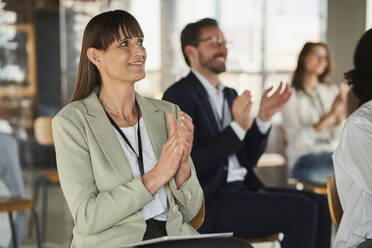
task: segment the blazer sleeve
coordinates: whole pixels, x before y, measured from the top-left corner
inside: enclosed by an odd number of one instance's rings
[[[196,175],[196,171],[190,157],[191,174],[190,178],[182,185],[178,190],[172,182],[170,187],[173,194],[180,208],[180,210],[183,216],[183,222],[188,222],[194,218],[198,213],[202,204],[203,192]]]
[[[145,204],[151,201],[153,197],[144,186],[142,182],[141,177],[137,177],[130,181],[117,187],[111,191],[103,192],[98,191],[95,181],[95,177],[92,165],[89,147],[85,133],[84,125],[72,117],[70,112],[67,116],[57,115],[53,120],[53,132],[56,154],[58,171],[63,192],[76,226],[81,233],[88,235],[97,234],[116,225],[123,220],[143,208]]]
[[[252,126],[249,130],[248,130],[244,139],[244,146],[243,148],[239,150],[237,155],[242,166],[247,167],[255,167],[259,159],[264,152],[267,146],[268,138],[271,128],[269,129],[267,133],[263,134],[262,134],[257,125],[256,121],[255,120]]]
[[[214,170],[216,166],[219,166],[221,162],[228,158],[229,156],[234,154],[240,151],[244,146],[244,142],[240,140],[236,134],[230,126],[228,126],[217,135],[206,142],[202,143],[198,141],[197,137],[195,137],[193,149],[192,156],[196,164],[203,165],[198,167],[198,176],[202,177],[210,175],[210,171]]]
[[[182,212],[184,222],[188,222],[197,215],[202,204],[203,192],[198,180],[195,168],[190,156],[189,161],[191,169],[191,174],[189,179],[184,182],[180,189],[177,189],[175,183],[170,183],[170,188],[180,208],[181,214]],[[179,117],[178,114],[179,110],[180,110],[178,106],[174,105],[174,112],[176,116],[177,121],[179,121]],[[168,133],[169,131],[169,124],[167,123]],[[174,182],[174,179],[171,180]]]

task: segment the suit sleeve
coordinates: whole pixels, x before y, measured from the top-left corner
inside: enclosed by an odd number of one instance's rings
[[[197,106],[194,99],[188,94],[187,89],[180,90],[179,88],[172,88],[172,87],[165,92],[163,99],[177,104],[182,110],[189,114],[194,121],[195,128],[193,149],[192,150],[192,157],[196,165],[198,176],[202,177],[210,175],[210,171],[215,169],[215,167],[220,166],[220,163],[225,160],[231,155],[238,153],[238,157],[242,158],[243,166],[254,166],[264,151],[266,146],[268,134],[262,135],[255,124],[253,126],[247,133],[243,141],[240,140],[230,125],[223,129],[219,134],[205,142],[201,142],[197,129],[199,128],[198,125],[203,125],[198,118],[198,108],[202,108],[202,106]]]
[[[110,191],[102,192],[99,191],[95,182],[95,177],[92,165],[90,153],[83,125],[76,123],[70,118],[65,116],[57,115],[53,120],[53,134],[55,145],[58,171],[63,192],[76,226],[82,234],[90,235],[100,233],[107,229],[111,228],[126,218],[132,215],[143,208],[153,197],[144,186],[140,176],[117,187]]]
[[[249,129],[244,139],[244,147],[240,150],[239,151],[237,155],[242,166],[247,167],[255,167],[259,159],[264,152],[266,148],[268,140],[268,138],[271,128],[270,128],[268,132],[264,134],[262,134],[257,125],[256,121],[255,120],[251,128],[252,129]]]
[[[254,123],[251,129],[247,131],[247,133],[243,141],[240,141],[233,129],[229,126],[208,142],[204,144],[199,144],[194,146],[192,156],[197,164],[203,164],[198,169],[198,173],[201,177],[209,175],[211,170],[215,169],[215,167],[220,165],[221,161],[228,159],[228,157],[236,153],[242,166],[247,167],[254,167],[257,163],[258,160],[264,152],[267,144],[267,140],[269,132],[266,134],[262,134],[258,129],[257,125]]]

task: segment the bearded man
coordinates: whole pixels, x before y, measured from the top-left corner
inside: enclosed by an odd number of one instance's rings
[[[242,238],[250,238],[263,236],[276,233],[284,233],[284,238],[281,242],[281,247],[292,248],[329,248],[331,224],[326,197],[310,192],[291,189],[265,187],[257,177],[253,169],[266,147],[271,125],[270,121],[273,115],[283,108],[291,96],[291,92],[288,85],[281,85],[273,94],[269,96],[271,88],[264,91],[261,98],[258,116],[252,120],[250,113],[252,104],[250,92],[246,90],[239,97],[236,91],[223,85],[219,79],[219,74],[226,70],[225,65],[227,55],[226,40],[216,21],[212,19],[206,18],[196,22],[188,24],[182,31],[181,38],[182,51],[186,62],[191,70],[188,75],[172,85],[164,94],[163,99],[177,104],[182,110],[192,117],[195,130],[191,156],[194,162],[199,180],[203,189],[206,202],[206,211],[204,224],[198,231],[203,233],[224,232],[234,232],[235,236]]]

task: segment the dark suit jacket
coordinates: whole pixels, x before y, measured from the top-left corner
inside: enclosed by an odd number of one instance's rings
[[[252,190],[257,190],[263,186],[259,179],[255,175],[253,168],[264,151],[267,143],[268,134],[262,134],[259,130],[255,121],[252,127],[247,133],[243,141],[241,141],[229,125],[221,131],[218,129],[218,125],[208,98],[207,91],[192,71],[186,77],[173,84],[164,94],[163,99],[176,104],[185,112],[191,116],[195,127],[194,134],[194,141],[191,156],[194,162],[199,180],[203,189],[206,202],[206,213],[204,226],[199,230],[209,232],[213,226],[217,206],[219,201],[224,200],[219,198],[219,193],[223,188],[226,183],[228,165],[227,160],[230,155],[236,154],[241,165],[247,168],[248,172],[245,178],[246,187]],[[237,94],[235,90],[228,88],[226,96],[230,109]]]

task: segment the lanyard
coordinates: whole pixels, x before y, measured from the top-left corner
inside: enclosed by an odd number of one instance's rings
[[[321,98],[317,88],[316,93],[316,95],[315,97],[306,91],[304,91],[305,93],[310,99],[316,108],[317,102],[315,101],[318,101],[320,109],[319,111],[320,113],[319,112],[320,116],[320,120],[325,114],[325,110],[324,105]],[[316,100],[315,98],[316,97]]]
[[[106,111],[106,113],[111,123],[114,127],[119,133],[122,137],[126,143],[134,153],[137,159],[138,164],[140,173],[142,177],[144,174],[144,168],[143,159],[142,146],[140,130],[140,119],[139,110],[138,112],[138,127],[137,131],[138,141],[138,155],[136,152],[125,135],[122,131],[114,121],[109,115]]]

